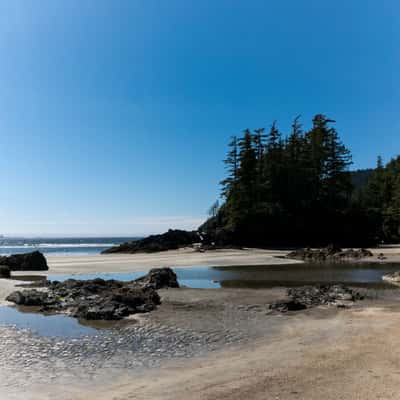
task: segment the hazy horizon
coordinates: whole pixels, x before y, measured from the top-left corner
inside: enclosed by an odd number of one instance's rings
[[[169,229],[174,229],[195,230],[204,222],[206,217],[204,219],[200,218],[198,220],[194,219],[178,219],[170,218],[151,221],[134,222],[125,224],[127,231],[111,232],[105,233],[105,231],[90,232],[65,232],[57,233],[57,231],[31,232],[18,231],[10,232],[0,232],[0,235],[12,238],[52,238],[93,237],[139,237],[154,234],[163,233]],[[142,228],[138,228],[135,233],[130,231],[131,227],[137,224],[141,224]],[[48,225],[52,226],[57,226],[62,224],[53,223]],[[96,224],[88,224],[91,229]],[[157,225],[156,227],[152,227],[152,225]],[[42,229],[43,224],[40,224]]]

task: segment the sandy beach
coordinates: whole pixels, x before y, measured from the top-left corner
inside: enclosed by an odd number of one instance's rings
[[[85,256],[46,256],[49,267],[49,273],[54,274],[68,274],[91,273],[116,272],[127,272],[146,271],[151,268],[164,267],[184,267],[207,266],[232,266],[255,265],[271,265],[297,263],[297,261],[276,258],[286,255],[288,251],[252,249],[234,250],[218,250],[201,253],[189,248],[185,249],[169,251],[160,253],[140,254],[117,254]],[[28,273],[38,275],[43,275],[42,271]]]
[[[0,364],[1,400],[48,400],[56,398],[63,400],[145,400],[149,399],[176,400],[240,400],[244,399],[315,400],[322,398],[331,399],[398,399],[398,386],[400,382],[400,326],[398,289],[371,293],[367,292],[367,299],[348,309],[321,307],[296,313],[270,315],[269,304],[275,300],[285,298],[285,288],[257,289],[170,289],[161,291],[162,305],[154,312],[139,317],[133,324],[108,334],[101,333],[83,340],[57,338],[53,339],[36,337],[27,332],[5,327],[0,327],[2,360]],[[186,249],[158,254],[48,257],[51,274],[73,274],[99,272],[126,272],[143,271],[156,267],[266,265],[288,264],[288,260],[277,258],[287,252],[270,250],[225,250],[201,253]],[[383,262],[396,261],[400,254],[400,247],[373,250],[375,261],[381,252],[387,257]],[[0,294],[2,302],[18,281],[0,279]],[[293,269],[299,262],[293,261]]]

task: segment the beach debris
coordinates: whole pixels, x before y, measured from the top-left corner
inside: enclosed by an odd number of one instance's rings
[[[39,311],[51,313],[64,313],[80,319],[93,320],[117,320],[136,313],[144,313],[152,311],[162,302],[156,290],[169,287],[179,287],[175,273],[169,268],[152,269],[146,276],[133,281],[125,282],[114,280],[106,280],[99,278],[88,280],[69,279],[63,282],[54,281],[49,282],[45,291],[33,289],[13,292],[5,299],[18,305],[31,306],[40,306]]]
[[[359,293],[343,285],[335,284],[337,285],[323,285],[305,286],[294,288],[290,288],[287,292],[289,299],[285,301],[279,301],[271,304],[269,309],[281,312],[292,311],[296,311],[323,305],[332,305],[338,307],[347,307],[353,305],[355,301],[362,300],[364,297]]]
[[[343,250],[339,247],[332,245],[330,245],[324,248],[318,249],[305,248],[293,251],[286,255],[286,258],[306,261],[319,262],[326,262],[324,261],[337,262],[358,259],[360,259],[373,256],[373,253],[367,249],[362,248],[358,249],[349,249]]]
[[[0,256],[0,265],[8,266],[11,271],[47,271],[48,267],[47,262],[45,257],[42,253],[38,251],[34,251],[34,252],[22,254],[18,254],[7,256]]]

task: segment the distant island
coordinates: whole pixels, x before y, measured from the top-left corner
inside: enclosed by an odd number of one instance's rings
[[[341,246],[368,246],[384,242],[398,242],[400,238],[400,157],[391,160],[387,165],[383,165],[382,159],[378,156],[376,167],[363,170],[351,171],[352,157],[350,150],[345,146],[333,125],[334,121],[322,114],[313,117],[311,129],[303,130],[299,117],[294,120],[290,134],[282,135],[274,121],[268,133],[264,128],[252,130],[246,129],[240,137],[234,136],[229,145],[229,151],[226,159],[227,175],[222,182],[222,205],[217,201],[210,209],[210,217],[196,232],[170,231],[162,235],[154,235],[142,240],[133,241],[105,251],[104,253],[125,252],[148,252],[175,249],[197,242],[204,242],[218,246],[243,246],[254,247],[277,246],[325,246],[332,243]]]

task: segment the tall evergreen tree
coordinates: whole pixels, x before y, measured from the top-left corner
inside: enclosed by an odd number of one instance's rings
[[[224,161],[228,172],[228,177],[221,182],[222,188],[222,194],[226,199],[229,195],[229,194],[233,189],[237,182],[238,176],[239,166],[239,162],[238,141],[237,136],[233,136],[229,145],[230,150],[229,151],[227,157]]]
[[[282,177],[284,158],[284,145],[281,134],[276,125],[276,121],[274,121],[267,136],[267,144],[263,162],[264,166],[264,179],[266,180],[265,189],[265,200],[268,202],[277,203],[281,197],[284,182],[282,182],[283,175]]]
[[[341,141],[336,130],[332,127],[329,127],[326,133],[326,139],[325,148],[326,155],[324,163],[323,177],[324,175],[323,189],[328,205],[332,208],[339,208],[344,206],[349,200],[352,189],[351,178],[348,169],[352,162],[351,154]]]
[[[255,198],[255,191],[257,172],[257,156],[256,151],[253,145],[253,138],[251,133],[248,129],[244,131],[244,136],[239,141],[239,159],[240,167],[238,171],[238,183],[243,203],[249,208],[250,208]]]
[[[292,123],[292,129],[286,143],[286,167],[288,179],[287,184],[287,190],[286,199],[287,207],[289,207],[290,211],[296,210],[304,207],[305,191],[306,189],[304,184],[306,171],[307,154],[305,154],[306,144],[300,121],[300,116],[297,116]]]

